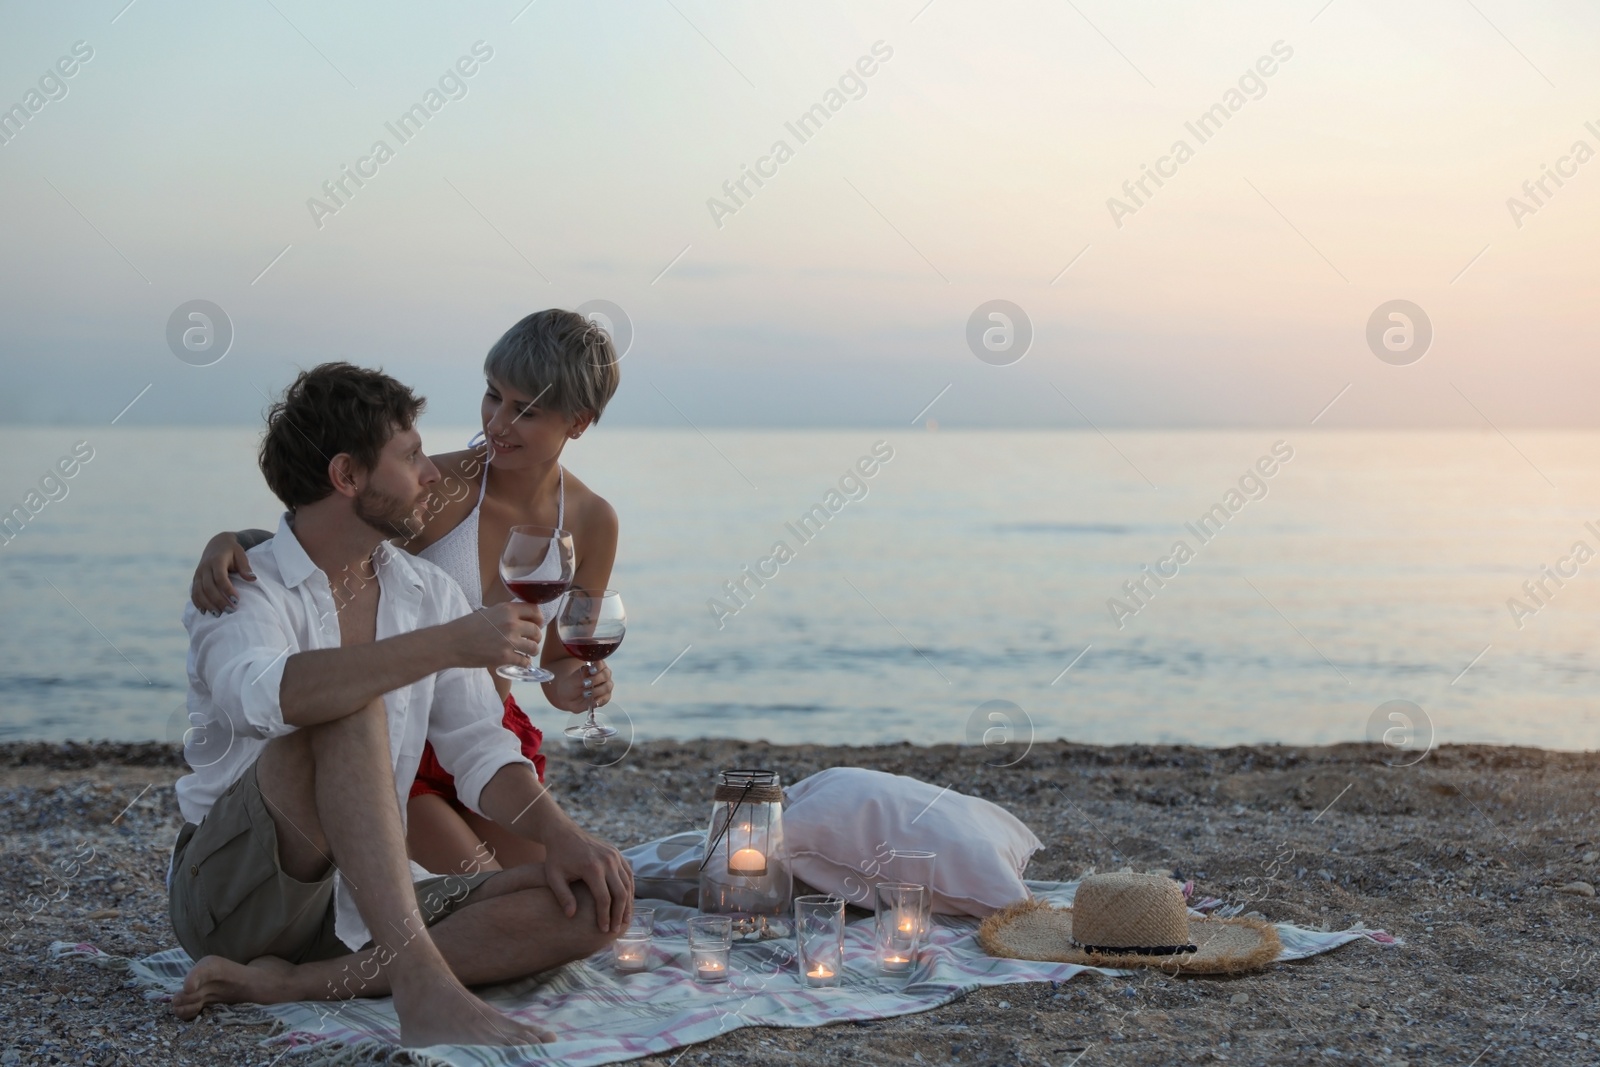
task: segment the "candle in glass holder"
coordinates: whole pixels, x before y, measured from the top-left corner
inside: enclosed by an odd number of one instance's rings
[[[620,973],[636,973],[645,970],[650,957],[654,920],[654,910],[650,908],[635,908],[632,913],[629,926],[612,945],[613,959],[616,970]]]
[[[919,917],[926,887],[916,884],[883,882],[876,887],[876,910],[874,948],[880,969],[887,974],[903,974],[910,971],[917,956],[922,929]]]
[[[938,854],[927,851],[913,851],[894,849],[885,867],[885,880],[906,884],[923,885],[925,889],[917,914],[919,934],[922,944],[926,945],[931,936],[931,913],[935,884],[935,870]]]
[[[692,917],[688,922],[688,937],[691,953],[691,962],[698,980],[705,982],[721,982],[727,979],[732,928],[732,919],[727,916],[702,916]]]
[[[725,947],[696,947],[691,950],[696,977],[700,982],[721,982],[727,980],[729,948]]]
[[[843,949],[845,926],[845,902],[842,897],[824,894],[814,894],[795,897],[794,910],[798,969],[806,986],[815,988],[836,986],[844,966]]]
[[[806,971],[805,975],[808,986],[815,987],[823,987],[835,985],[837,981],[837,974],[833,969],[823,964],[817,964],[811,969]]]
[[[613,956],[616,970],[621,973],[636,973],[645,970],[650,951],[651,941],[650,937],[634,938],[625,937],[613,942]]]

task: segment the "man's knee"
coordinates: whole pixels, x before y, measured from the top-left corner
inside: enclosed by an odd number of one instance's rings
[[[596,900],[585,885],[575,884],[570,887],[577,904],[574,916],[570,919],[573,935],[587,946],[585,955],[591,954],[607,946],[623,933],[614,926],[609,931],[602,931],[598,926]]]
[[[308,762],[313,765],[330,755],[328,746],[335,746],[333,756],[341,761],[349,758],[349,749],[352,743],[361,751],[381,752],[386,763],[388,759],[388,723],[385,703],[382,697],[378,697],[350,714],[316,724],[300,727],[273,742],[293,741],[298,743]],[[381,737],[383,744],[375,744]]]
[[[383,696],[378,696],[371,700],[354,714],[359,716],[374,717],[386,723],[386,705]]]
[[[621,934],[619,930],[601,931],[597,923],[595,899],[583,884],[572,884],[570,888],[576,903],[574,914],[568,918],[559,900],[548,887],[540,887],[523,891],[540,914],[551,917],[544,921],[554,923],[559,935],[556,942],[564,946],[564,962],[585,958],[605,948]]]
[[[347,731],[353,729],[382,732],[387,735],[387,716],[384,698],[380,696],[374,698],[365,705],[349,714],[314,725],[300,728],[294,733],[304,735],[309,742],[338,731]]]

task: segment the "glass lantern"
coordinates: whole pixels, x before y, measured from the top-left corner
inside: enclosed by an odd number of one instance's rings
[[[783,837],[782,820],[783,795],[778,774],[769,770],[722,770],[714,796],[705,854],[700,868],[699,907],[702,914],[731,916],[735,939],[754,940],[790,936],[790,910],[793,881]]]

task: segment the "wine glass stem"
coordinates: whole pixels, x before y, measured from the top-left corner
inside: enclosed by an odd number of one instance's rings
[[[588,699],[588,716],[586,725],[592,727],[597,725],[595,718],[595,703],[591,692]],[[592,675],[593,670],[593,662],[586,662],[586,667]]]

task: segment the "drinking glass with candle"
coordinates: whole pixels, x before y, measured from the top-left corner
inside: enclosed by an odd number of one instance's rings
[[[908,974],[912,969],[921,940],[921,922],[922,902],[927,893],[924,886],[884,881],[875,888],[875,953],[880,969],[887,974]]]
[[[836,986],[839,982],[843,969],[843,947],[845,931],[845,902],[842,897],[827,895],[801,895],[794,900],[798,966],[803,984],[812,988]]]
[[[696,916],[688,920],[688,937],[695,976],[701,982],[713,983],[727,981],[732,933],[732,919],[728,916]]]
[[[921,944],[925,946],[930,939],[931,919],[935,881],[936,853],[927,850],[893,850],[885,869],[885,876],[894,882],[925,886],[918,922]]]
[[[650,956],[653,939],[654,910],[647,908],[635,908],[629,927],[612,945],[615,968],[621,973],[637,973],[646,969]]]

